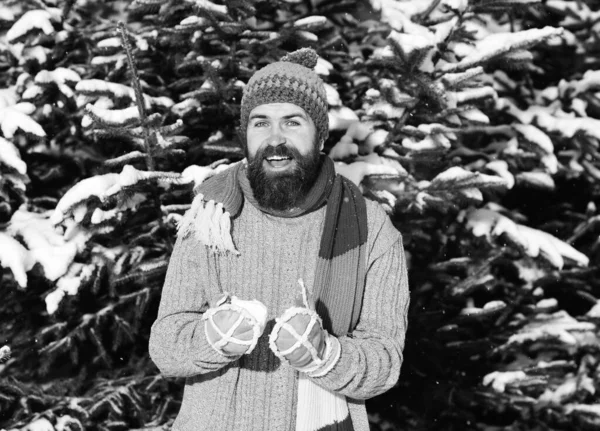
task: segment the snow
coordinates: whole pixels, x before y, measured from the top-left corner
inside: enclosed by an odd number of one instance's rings
[[[82,282],[89,278],[92,274],[95,268],[95,265],[91,264],[72,263],[68,269],[68,272],[60,278],[56,284],[57,288],[45,297],[46,307],[48,314],[51,315],[56,312],[62,299],[67,295],[73,296],[76,295]]]
[[[33,59],[37,60],[41,65],[45,64],[48,58],[48,56],[52,51],[49,49],[39,45],[33,46],[25,46],[19,60],[19,65],[24,66],[28,60]]]
[[[9,346],[5,345],[0,348],[0,361],[7,358],[11,355],[11,350]]]
[[[59,21],[62,14],[62,10],[55,8],[47,8],[43,10],[32,10],[25,13],[13,25],[8,31],[6,35],[7,39],[11,43],[25,35],[29,32],[35,29],[41,30],[44,34],[49,35],[54,33],[53,21]]]
[[[499,187],[506,187],[507,185],[506,180],[499,176],[483,174],[479,172],[474,172],[468,171],[463,168],[458,166],[454,166],[437,175],[437,176],[433,178],[429,187],[431,189],[464,188]]]
[[[443,4],[452,9],[459,12],[463,12],[467,7],[469,2],[467,1],[469,0],[443,0],[442,3]]]
[[[8,268],[12,271],[13,275],[19,286],[23,288],[27,287],[27,272],[32,268],[35,263],[35,261],[24,246],[14,238],[5,233],[0,231],[0,267]]]
[[[20,429],[23,431],[55,431],[55,428],[49,420],[45,418],[39,418]]]
[[[365,156],[359,156],[356,161],[363,161],[375,165],[382,165],[386,166],[395,170],[395,174],[402,176],[407,176],[409,175],[405,168],[401,164],[398,160],[394,159],[397,155],[392,149],[388,148],[380,155],[376,153],[371,153]],[[389,157],[384,157],[387,155]]]
[[[540,160],[540,161],[545,168],[548,173],[552,174],[556,174],[558,171],[558,161],[557,157],[553,154],[543,156]]]
[[[535,307],[538,308],[542,309],[551,308],[558,306],[558,301],[554,298],[546,298],[541,300],[537,303]]]
[[[22,97],[23,100],[31,100],[35,99],[43,94],[44,91],[43,88],[38,85],[31,85],[23,92]]]
[[[19,152],[17,148],[12,142],[0,137],[0,162],[12,168],[18,172],[22,175],[26,175],[27,170],[27,166],[25,162],[21,159]]]
[[[15,236],[21,237],[28,248],[30,256],[43,267],[45,277],[49,280],[53,281],[64,275],[78,252],[82,250],[87,239],[87,235],[82,234],[67,242],[55,229],[47,214],[30,213],[21,208],[13,214],[8,227],[8,232]]]
[[[115,127],[122,127],[138,123],[140,118],[139,112],[137,106],[133,106],[122,109],[105,109],[97,107],[89,103],[85,108],[89,113],[93,114],[92,120],[94,120],[93,116],[97,117],[107,125]]]
[[[81,79],[78,73],[68,68],[59,67],[51,71],[43,70],[37,73],[34,79],[34,82],[39,83],[44,83],[44,84],[52,82],[59,84],[71,83],[71,84],[79,82]]]
[[[506,308],[506,303],[503,301],[497,300],[495,301],[491,301],[485,304],[482,308],[474,307],[466,307],[461,310],[460,314],[464,316],[471,316],[484,315],[496,312]]]
[[[344,176],[359,186],[365,177],[371,175],[398,175],[397,171],[392,167],[381,165],[376,165],[362,161],[359,161],[348,164],[342,162],[335,162],[335,167],[336,173]]]
[[[315,73],[316,73],[321,76],[329,76],[331,71],[334,70],[334,66],[328,61],[320,57],[319,57],[317,61],[317,63],[314,69]]]
[[[494,390],[498,392],[504,392],[507,385],[516,382],[526,379],[527,375],[522,371],[495,371],[488,374],[483,378],[483,385],[487,386],[491,385]]]
[[[348,158],[354,156],[358,155],[359,149],[358,145],[354,143],[350,142],[344,142],[342,138],[339,142],[332,147],[329,152],[329,157],[334,160],[343,160]]]
[[[441,66],[440,72],[455,72],[462,71],[477,66],[490,59],[516,50],[528,48],[545,40],[562,35],[563,29],[547,26],[541,29],[535,28],[517,32],[495,33],[487,35],[477,42],[474,49],[458,63],[449,63]]]
[[[526,253],[533,257],[537,257],[541,253],[556,267],[560,269],[564,266],[564,258],[568,258],[578,265],[586,267],[589,263],[589,258],[566,243],[548,233],[519,224],[500,214],[492,210],[483,208],[471,211],[467,217],[467,227],[472,230],[474,236],[486,236],[488,239],[505,234],[513,241],[523,247]]]
[[[87,199],[92,196],[101,196],[113,185],[119,180],[119,174],[113,173],[94,176],[81,180],[65,193],[58,203],[50,219],[55,224],[61,223],[65,219],[67,212],[71,210],[76,206]],[[86,210],[84,209],[84,215]]]
[[[0,109],[2,109],[14,105],[18,102],[18,97],[14,86],[8,88],[0,89]]]
[[[458,92],[449,92],[448,96],[455,100],[457,105],[460,105],[462,103],[471,102],[487,98],[497,99],[498,95],[493,88],[488,86],[483,87],[475,88],[471,88]]]
[[[585,135],[596,139],[600,139],[600,120],[588,117],[582,118],[561,118],[546,112],[541,112],[536,115],[537,124],[542,128],[549,132],[558,134],[566,138],[573,138],[576,134],[581,133]]]
[[[382,116],[388,119],[400,119],[405,112],[406,108],[402,107],[396,107],[386,101],[378,101],[373,104],[366,106],[366,115],[371,116]],[[356,119],[358,120],[358,116]]]
[[[193,182],[195,187],[199,186],[201,184],[208,178],[218,173],[235,165],[235,164],[223,164],[219,165],[214,169],[209,166],[191,165],[184,169],[182,173],[182,183],[189,183]]]
[[[313,16],[309,16],[298,20],[293,23],[293,27],[299,28],[312,29],[318,29],[324,27],[328,23],[328,19],[324,16],[315,15]]]
[[[455,73],[445,73],[441,78],[443,84],[449,89],[453,89],[466,82],[470,81],[474,78],[480,76],[484,74],[484,69],[480,66],[469,68],[469,69],[463,72]]]
[[[435,32],[435,45],[445,42],[456,26],[458,22],[458,17],[456,16],[432,27]]]
[[[215,13],[223,15],[228,15],[228,10],[227,6],[223,5],[219,5],[212,2],[208,0],[187,0],[187,1],[195,4],[200,10],[204,10]]]
[[[353,110],[345,106],[341,106],[330,109],[328,114],[329,118],[329,131],[340,130],[345,130],[354,122],[359,121],[357,114]]]
[[[100,48],[116,48],[121,47],[122,42],[120,37],[112,37],[105,39],[98,42],[97,47]]]
[[[548,174],[544,172],[521,172],[517,174],[516,180],[517,179],[518,184],[527,186],[551,191],[555,189],[555,184],[553,178]]]
[[[382,145],[386,142],[389,132],[385,130],[381,129],[377,129],[372,133],[367,136],[364,141],[364,146],[368,151],[372,151],[376,148]]]
[[[518,133],[528,142],[535,145],[546,154],[554,154],[554,146],[550,137],[538,128],[532,125],[528,124],[513,124],[513,126]]]
[[[551,314],[539,314],[515,334],[509,337],[508,344],[519,344],[536,341],[542,339],[552,338],[558,340],[567,345],[577,345],[580,343],[575,335],[583,333],[596,333],[596,325],[590,322],[585,322],[579,321],[572,317],[565,311],[562,310]]]
[[[600,318],[600,301],[597,301],[595,305],[586,313],[586,316],[593,318]]]
[[[575,412],[578,412],[592,414],[600,417],[600,404],[569,404],[565,407],[568,414]]]
[[[394,30],[393,29],[388,38],[389,40],[402,51],[404,55],[401,61],[408,61],[412,53],[421,52],[427,52],[425,59],[418,67],[422,72],[433,72],[434,68],[432,57],[435,51],[434,49],[434,40],[430,37],[417,34],[400,33]]]
[[[332,85],[325,83],[324,84],[326,94],[327,102],[329,106],[341,106],[342,104],[340,96],[338,92]]]
[[[117,98],[123,98],[127,97],[133,100],[135,100],[134,90],[130,87],[121,84],[108,82],[97,79],[86,79],[77,83],[75,90],[83,94],[94,95],[100,94],[105,95],[111,95]]]
[[[480,109],[476,108],[466,110],[462,111],[459,114],[460,117],[469,121],[482,124],[489,124],[490,120],[488,116],[483,113]]]
[[[17,130],[21,130],[27,133],[40,137],[46,136],[46,134],[42,127],[29,116],[31,114],[36,110],[35,105],[28,102],[23,102],[2,108],[0,108],[0,127],[5,138],[12,138]]]

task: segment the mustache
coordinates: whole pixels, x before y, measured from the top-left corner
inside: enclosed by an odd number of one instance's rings
[[[283,157],[289,157],[295,159],[299,159],[300,155],[297,149],[288,146],[284,144],[276,146],[269,145],[259,151],[257,155],[260,159],[264,159],[270,157],[276,156]]]

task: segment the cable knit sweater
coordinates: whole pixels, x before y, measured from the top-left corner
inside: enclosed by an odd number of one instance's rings
[[[295,429],[298,371],[280,362],[268,347],[268,336],[274,324],[274,319],[292,305],[299,292],[298,278],[302,278],[311,292],[325,212],[325,207],[296,218],[280,218],[264,213],[245,200],[242,212],[233,225],[232,236],[240,255],[213,255],[192,236],[177,240],[170,262],[163,290],[158,317],[152,328],[149,348],[152,359],[165,376],[186,377],[186,383],[180,412],[173,426],[173,430],[238,430],[242,431],[291,430]],[[367,274],[362,312],[356,329],[348,336],[340,337],[341,357],[335,367],[325,376],[312,379],[319,385],[346,396],[354,430],[361,431],[369,430],[364,400],[385,392],[397,382],[401,367],[409,296],[406,266],[401,237],[379,205],[367,199],[368,226],[367,257]],[[254,351],[235,360],[220,355],[206,342],[201,314],[208,308],[207,302],[226,291],[243,299],[257,299],[267,305],[269,322]],[[216,259],[216,265],[207,265],[208,259]]]

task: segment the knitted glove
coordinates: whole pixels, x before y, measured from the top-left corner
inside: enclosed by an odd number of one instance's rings
[[[267,307],[258,300],[245,301],[225,293],[204,314],[202,318],[205,322],[205,335],[210,345],[219,353],[228,357],[235,357],[251,353],[265,328],[267,317]]]
[[[289,308],[278,318],[269,338],[269,345],[274,354],[284,362],[312,377],[317,377],[327,374],[339,360],[340,354],[340,344],[336,337],[329,334],[323,327],[322,321],[316,312],[313,304],[303,283],[299,280],[302,290],[301,298],[297,302],[297,306]]]

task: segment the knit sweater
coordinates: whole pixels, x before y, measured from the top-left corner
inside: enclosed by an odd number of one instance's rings
[[[269,349],[268,337],[276,318],[293,304],[300,290],[298,279],[302,279],[308,290],[312,288],[325,212],[325,206],[297,218],[281,218],[264,213],[245,200],[242,212],[233,223],[232,236],[240,255],[213,255],[192,236],[178,239],[172,254],[164,286],[157,320],[152,327],[149,349],[151,357],[164,376],[186,377],[183,400],[179,414],[173,426],[173,430],[242,430],[246,431],[291,430],[295,429],[298,372],[278,359]],[[346,396],[354,430],[361,431],[369,430],[364,400],[385,392],[397,382],[401,366],[409,298],[406,266],[401,236],[379,205],[367,199],[368,228],[366,284],[361,316],[353,333],[339,338],[342,357],[327,375],[312,379],[319,385]],[[207,342],[201,317],[211,300],[222,292],[229,292],[243,299],[257,299],[267,306],[269,323],[252,353],[233,360],[216,352]],[[215,260],[215,265],[208,265],[208,259]]]

